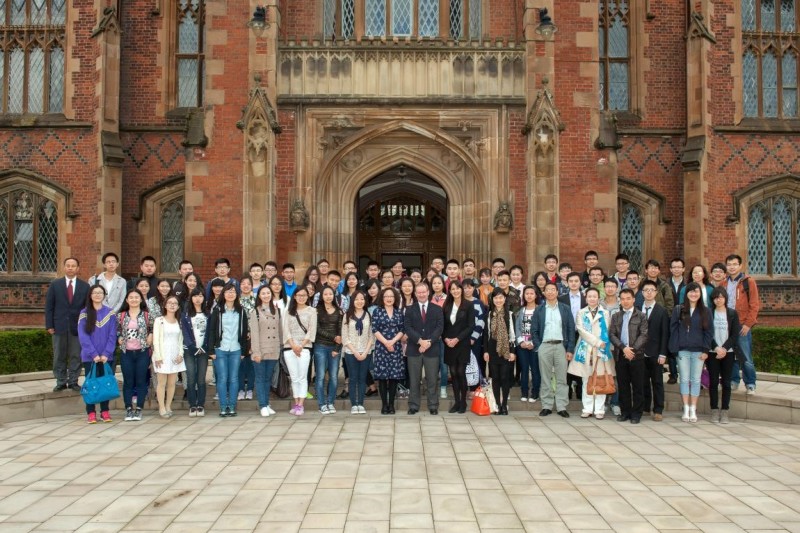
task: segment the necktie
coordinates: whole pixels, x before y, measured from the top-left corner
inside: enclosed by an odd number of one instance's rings
[[[649,315],[651,310],[651,307],[646,307],[645,310],[646,318],[649,319]]]
[[[423,304],[421,309],[421,313],[422,321],[424,322],[426,318],[426,306],[427,305]]]
[[[71,304],[72,303],[74,294],[73,289],[72,280],[68,280],[67,295],[69,304]]]

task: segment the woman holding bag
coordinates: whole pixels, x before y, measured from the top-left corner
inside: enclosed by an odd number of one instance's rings
[[[600,306],[600,291],[593,286],[586,290],[585,297],[588,305],[579,311],[576,320],[576,328],[580,337],[574,356],[568,367],[568,373],[582,377],[582,399],[583,405],[581,417],[587,418],[593,415],[599,420],[604,418],[606,394],[593,394],[587,391],[589,380],[595,373],[598,377],[606,375],[614,376],[615,370],[608,333],[610,318],[608,311]]]
[[[80,312],[78,322],[78,335],[81,347],[81,358],[87,380],[94,364],[96,377],[101,377],[105,375],[105,363],[110,362],[109,367],[113,369],[113,361],[117,338],[117,324],[115,313],[103,303],[106,296],[106,289],[101,285],[96,285],[91,288],[87,297],[85,308]],[[86,410],[89,425],[97,423],[97,417],[94,404],[86,404]],[[104,422],[111,422],[108,400],[100,403],[101,409],[101,417]]]
[[[509,309],[505,292],[498,286],[491,294],[491,307],[487,314],[487,322],[483,334],[484,360],[489,363],[489,369],[494,397],[499,409],[496,414],[501,415],[508,415],[508,406],[507,406],[516,358],[513,348],[515,337],[512,313]]]

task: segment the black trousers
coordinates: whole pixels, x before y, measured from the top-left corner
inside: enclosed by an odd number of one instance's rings
[[[513,379],[514,363],[501,358],[492,358],[489,362],[489,369],[492,382],[493,393],[498,406],[507,407],[510,390]]]
[[[457,407],[466,408],[466,397],[467,391],[466,368],[466,364],[457,364],[455,365],[449,365],[449,371],[452,378],[452,385],[454,393],[454,403]]]
[[[730,352],[722,359],[717,359],[716,354],[712,351],[706,360],[706,366],[709,372],[709,396],[711,409],[715,409],[719,408],[718,389],[721,376],[722,380],[722,404],[721,409],[728,410],[729,408],[731,393],[731,381],[733,365],[735,361],[735,352]]]
[[[635,359],[630,361],[620,354],[617,359],[616,368],[619,391],[619,397],[620,407],[622,415],[634,418],[641,418],[644,405],[644,398],[643,393],[646,371],[645,362],[643,358]]]
[[[643,397],[644,395],[643,408],[644,411],[651,411],[659,414],[663,413],[665,398],[663,376],[663,365],[659,365],[656,357],[645,357],[645,375]]]

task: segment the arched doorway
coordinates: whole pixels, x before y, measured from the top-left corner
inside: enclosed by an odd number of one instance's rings
[[[448,204],[446,192],[439,184],[425,175],[404,165],[399,165],[380,174],[365,184],[359,191],[356,208],[357,251],[359,259],[359,268],[362,272],[370,258],[378,261],[382,268],[388,268],[399,259],[407,269],[419,268],[424,271],[435,256],[447,254],[447,210]]]

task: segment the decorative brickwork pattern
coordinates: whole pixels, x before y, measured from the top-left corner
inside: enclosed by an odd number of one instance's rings
[[[149,162],[152,164],[160,164],[160,167],[164,169],[172,168],[176,161],[183,156],[183,150],[172,136],[156,136],[151,134],[139,133],[127,134],[124,140],[123,151],[130,161],[137,169],[142,167]]]
[[[76,162],[82,165],[88,165],[91,151],[86,149],[91,141],[91,132],[87,130],[76,132],[68,132],[52,129],[38,135],[24,130],[13,130],[0,136],[0,165],[11,167],[18,167],[31,168],[43,164],[52,165],[68,163],[72,165]]]

